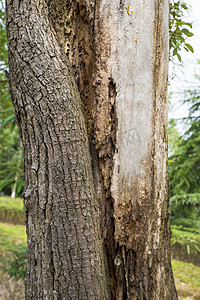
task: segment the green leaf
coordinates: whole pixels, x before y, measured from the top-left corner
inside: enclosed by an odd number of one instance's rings
[[[182,61],[181,57],[179,53],[177,53],[178,60],[181,62]]]
[[[192,24],[190,23],[184,23],[184,25],[186,25],[190,27],[191,28],[192,28]]]
[[[198,252],[200,253],[200,248],[195,244],[193,245],[194,247],[197,251]]]
[[[11,133],[13,132],[16,126],[15,118],[12,123],[12,125],[10,129]]]
[[[181,36],[176,37],[180,40],[180,42],[184,43],[185,42],[185,38],[184,40],[183,36],[179,35]]]
[[[183,28],[182,31],[186,36],[191,37],[194,35],[194,34],[187,29],[185,28]]]
[[[185,42],[185,46],[193,53],[194,53],[194,49],[193,48],[190,44],[186,43]]]
[[[11,114],[11,115],[7,117],[2,126],[3,127],[5,127],[7,124],[15,119],[15,114]]]
[[[9,108],[4,110],[0,110],[0,113],[8,112],[9,111],[13,111],[13,107],[11,107]]]
[[[177,55],[177,48],[175,48],[173,52],[173,56]]]

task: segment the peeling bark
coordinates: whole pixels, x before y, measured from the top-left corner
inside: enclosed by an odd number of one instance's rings
[[[92,240],[93,233],[97,232],[97,240],[93,242],[94,247],[89,254],[88,263],[96,257],[94,269],[87,265],[95,279],[95,267],[100,278],[95,293],[93,280],[87,296],[82,292],[82,280],[86,289],[88,282],[78,268],[74,276],[80,278],[69,299],[139,299],[144,300],[177,299],[171,267],[167,162],[167,84],[168,62],[168,0],[121,1],[65,0],[47,0],[44,13],[45,21],[42,25],[35,10],[34,21],[39,24],[38,35],[42,30],[43,44],[38,43],[37,51],[28,53],[29,39],[35,40],[34,31],[23,33],[17,51],[25,57],[16,76],[16,63],[12,60],[21,61],[18,56],[11,52],[16,47],[12,33],[16,28],[9,29],[10,48],[11,83],[18,122],[25,149],[30,143],[30,148],[25,157],[26,166],[31,166],[33,160],[41,161],[39,168],[44,171],[41,184],[48,178],[55,179],[50,187],[62,193],[58,197],[58,206],[51,193],[48,197],[49,184],[34,196],[46,217],[35,208],[34,213],[38,212],[42,224],[47,216],[62,226],[62,235],[56,237],[56,243],[60,244],[63,239],[67,244],[66,227],[60,220],[58,207],[60,204],[69,223],[70,237],[78,235],[78,241],[74,247],[73,258],[82,257],[77,251],[82,243],[87,250],[86,242],[80,236],[84,225],[91,229],[87,241]],[[83,113],[86,123],[92,163],[93,177],[88,165],[90,158],[87,149],[87,141],[78,145],[79,135],[84,139],[85,134],[78,93],[83,103]],[[71,210],[74,217],[81,216],[80,227],[73,231],[70,224],[71,219],[67,213]],[[57,165],[57,156],[64,165],[58,163],[59,172],[64,169],[64,175],[57,176],[48,153],[52,153]],[[32,83],[28,89],[26,65],[31,70],[30,83],[35,75],[39,75],[34,93]],[[53,255],[51,267],[57,264],[59,253],[55,244],[51,244]],[[51,241],[56,233],[49,224],[43,231]],[[32,172],[31,167],[26,171],[27,195],[32,192],[29,185]],[[40,54],[42,47],[47,51],[46,70],[41,62]],[[78,205],[78,210],[73,209],[79,193],[81,203],[88,203],[90,209]],[[51,299],[66,299],[66,287],[55,285],[58,291],[63,289],[63,294]],[[50,274],[55,274],[56,278],[65,274],[63,265],[59,272],[52,268]],[[25,7],[17,16],[23,24],[26,13]],[[40,192],[49,199],[40,206]],[[38,121],[28,121],[36,113],[41,117]],[[100,219],[101,238],[97,220],[97,207]],[[105,271],[110,294],[106,295]],[[71,69],[64,56],[63,49],[74,71],[66,71]],[[34,132],[39,125],[40,130],[39,141]],[[103,241],[104,261],[103,265],[100,239]],[[30,247],[36,248],[34,238],[30,242]],[[62,252],[66,253],[66,244],[63,242]],[[33,232],[41,227],[34,223]],[[84,178],[85,184],[81,185],[79,178]],[[94,198],[93,181],[98,208]],[[77,100],[71,109],[72,98]],[[88,176],[79,175],[78,169]],[[78,91],[72,78],[74,74]],[[32,1],[23,0],[19,3],[28,3]],[[71,173],[72,185],[69,184],[69,177]],[[84,195],[91,195],[86,202]],[[30,266],[34,263],[30,255]],[[19,20],[10,22],[18,25]],[[44,24],[49,30],[43,31]],[[37,221],[30,219],[29,224]],[[34,101],[34,110],[30,104]],[[44,111],[44,115],[40,115],[40,110]],[[33,143],[29,136],[34,136]],[[72,204],[65,201],[69,198]],[[11,26],[8,18],[8,28]],[[55,107],[54,101],[59,102]],[[74,117],[73,109],[77,112]],[[97,268],[97,261],[101,262]],[[68,129],[65,134],[65,125]],[[86,221],[83,225],[82,218]]]

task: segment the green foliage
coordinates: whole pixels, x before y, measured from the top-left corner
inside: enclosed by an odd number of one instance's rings
[[[0,198],[0,221],[1,221],[14,224],[24,224],[25,222],[24,210],[23,199],[19,198],[12,199],[11,197],[7,197],[3,196],[1,197]]]
[[[9,93],[9,89],[8,82],[6,77],[5,70],[8,70],[8,51],[7,46],[6,27],[6,19],[4,3],[3,1],[0,1],[0,100],[1,98],[0,107],[0,111],[7,109],[11,107],[11,101]],[[0,119],[0,127],[2,124],[2,119]],[[7,117],[9,113],[8,112],[5,116]]]
[[[189,6],[182,0],[171,0],[170,3],[170,10],[169,31],[169,53],[170,59],[172,62],[175,56],[176,56],[180,62],[182,61],[180,53],[181,50],[184,49],[188,51],[194,52],[193,47],[187,42],[188,38],[193,36],[193,34],[190,30],[192,27],[192,23],[186,22],[184,20],[185,15],[188,11],[189,10]]]
[[[171,192],[172,196],[174,195],[186,193],[200,193],[200,134],[199,136],[200,128],[200,122],[193,121],[189,124],[189,128],[186,132],[181,138],[178,149],[170,157],[170,162],[169,167]]]
[[[182,225],[187,228],[196,228],[198,231],[199,227],[200,221],[198,217],[199,216],[200,198],[200,193],[196,193],[192,194],[188,194],[174,195],[174,196],[170,198],[172,215],[172,224],[175,225]]]
[[[16,250],[9,250],[12,254],[12,260],[8,262],[8,266],[5,268],[5,272],[9,274],[10,277],[14,277],[16,280],[23,279],[24,281],[26,274],[26,269],[27,251],[27,246],[21,245],[17,245],[17,246]]]
[[[22,150],[20,146],[19,136],[17,130],[12,131],[11,133],[10,128],[4,128],[0,133],[1,140],[0,149],[0,191],[4,191],[6,193],[11,193],[11,192],[15,183],[16,185],[16,197],[23,188],[24,184],[23,161]]]
[[[22,191],[24,184],[23,165],[22,150],[20,146],[19,135],[18,130],[16,126],[14,115],[14,110],[10,96],[9,91],[9,87],[7,78],[5,72],[8,68],[8,54],[6,32],[6,25],[5,27],[6,19],[4,1],[0,1],[0,192],[11,193],[11,192],[15,184],[16,191],[16,195]]]
[[[171,197],[172,224],[178,225],[182,224],[186,227],[193,227],[198,228],[200,223],[200,133],[200,91],[198,87],[196,89],[185,91],[183,103],[187,103],[189,107],[189,112],[188,117],[182,120],[188,128],[182,136],[177,135],[176,124],[175,120],[172,120],[169,127],[170,128],[169,132],[171,144],[170,147],[171,154],[169,158],[170,195]],[[199,75],[195,76],[200,79]]]
[[[186,228],[181,225],[179,226],[173,225],[172,224],[171,229],[175,231],[176,230],[187,231],[185,232],[196,234],[198,235],[197,238],[198,240],[200,237],[200,236],[197,234],[199,234],[199,230],[198,230],[194,228]]]
[[[17,280],[21,278],[23,279],[25,275],[26,255],[27,250],[26,243],[26,231],[24,225],[13,225],[5,223],[0,223],[0,270],[9,273],[10,276],[14,276]],[[2,275],[1,273],[0,271],[0,275]]]
[[[200,198],[200,156],[198,141],[199,141],[199,137],[196,129],[186,140],[182,138],[177,142],[179,146],[176,150],[175,153],[170,156],[169,161],[170,190],[171,196],[170,200],[171,202],[172,220],[172,224],[180,225],[181,224],[187,227],[193,227],[198,228],[200,222],[199,218]]]
[[[189,255],[192,249],[194,253],[200,253],[200,235],[193,232],[196,230],[192,230],[194,231],[192,232],[182,226],[173,226],[175,225],[171,226],[172,232],[171,243],[172,245],[176,244],[176,243],[186,247],[188,253]]]
[[[176,195],[172,197],[171,196],[171,201],[175,204],[180,203],[180,201],[182,205],[189,205],[193,206],[200,205],[200,193],[196,193],[192,194],[186,194]]]
[[[180,135],[176,127],[176,121],[174,119],[170,119],[169,121],[168,128],[168,149],[170,154],[172,154],[177,151],[179,146],[180,140]],[[171,160],[170,162],[172,162]]]
[[[199,221],[193,217],[196,216],[196,212],[195,214],[194,211],[192,217],[187,217],[189,216],[183,217],[177,217],[176,214],[177,213],[173,214],[172,219],[172,224],[175,225],[180,226],[184,226],[185,228],[192,229],[190,228],[198,230],[199,226]],[[182,213],[187,215],[187,213],[190,209],[188,207],[184,207],[184,208],[181,206],[178,207],[174,207],[173,210],[174,212],[179,211],[179,213],[184,212]],[[180,211],[179,209],[180,207]]]

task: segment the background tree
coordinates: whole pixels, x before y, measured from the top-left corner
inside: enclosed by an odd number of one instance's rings
[[[171,191],[172,213],[174,218],[173,223],[177,225],[182,225],[186,227],[191,227],[198,228],[200,220],[199,219],[200,191],[200,139],[199,135],[200,125],[200,118],[199,114],[200,108],[200,104],[199,87],[197,87],[193,90],[185,90],[183,103],[187,103],[189,106],[189,112],[188,117],[182,120],[186,125],[186,132],[175,141],[172,147],[173,152],[169,159],[170,163],[169,164],[170,185]],[[178,132],[175,129],[176,122],[172,120],[171,123],[171,130]]]
[[[9,91],[9,87],[6,75],[5,73],[8,69],[8,54],[6,32],[6,16],[5,12],[4,1],[0,1],[0,191],[9,194],[14,190],[16,195],[23,190],[24,182],[23,170],[23,166],[22,147],[20,147],[20,143],[18,130],[15,121],[14,114],[14,110],[10,96]]]

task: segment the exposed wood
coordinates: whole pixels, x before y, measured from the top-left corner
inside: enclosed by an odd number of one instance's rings
[[[80,91],[88,92],[88,98],[81,92],[81,96],[84,106],[93,164],[93,171],[96,190],[99,200],[101,215],[101,227],[107,265],[108,278],[113,299],[177,299],[170,261],[170,240],[167,160],[167,85],[168,63],[168,1],[146,1],[122,1],[96,1],[95,9],[92,14],[93,1],[75,1],[71,29],[66,37],[69,45],[67,52],[76,71]],[[88,52],[88,57],[83,54]],[[80,68],[83,64],[85,69]]]

